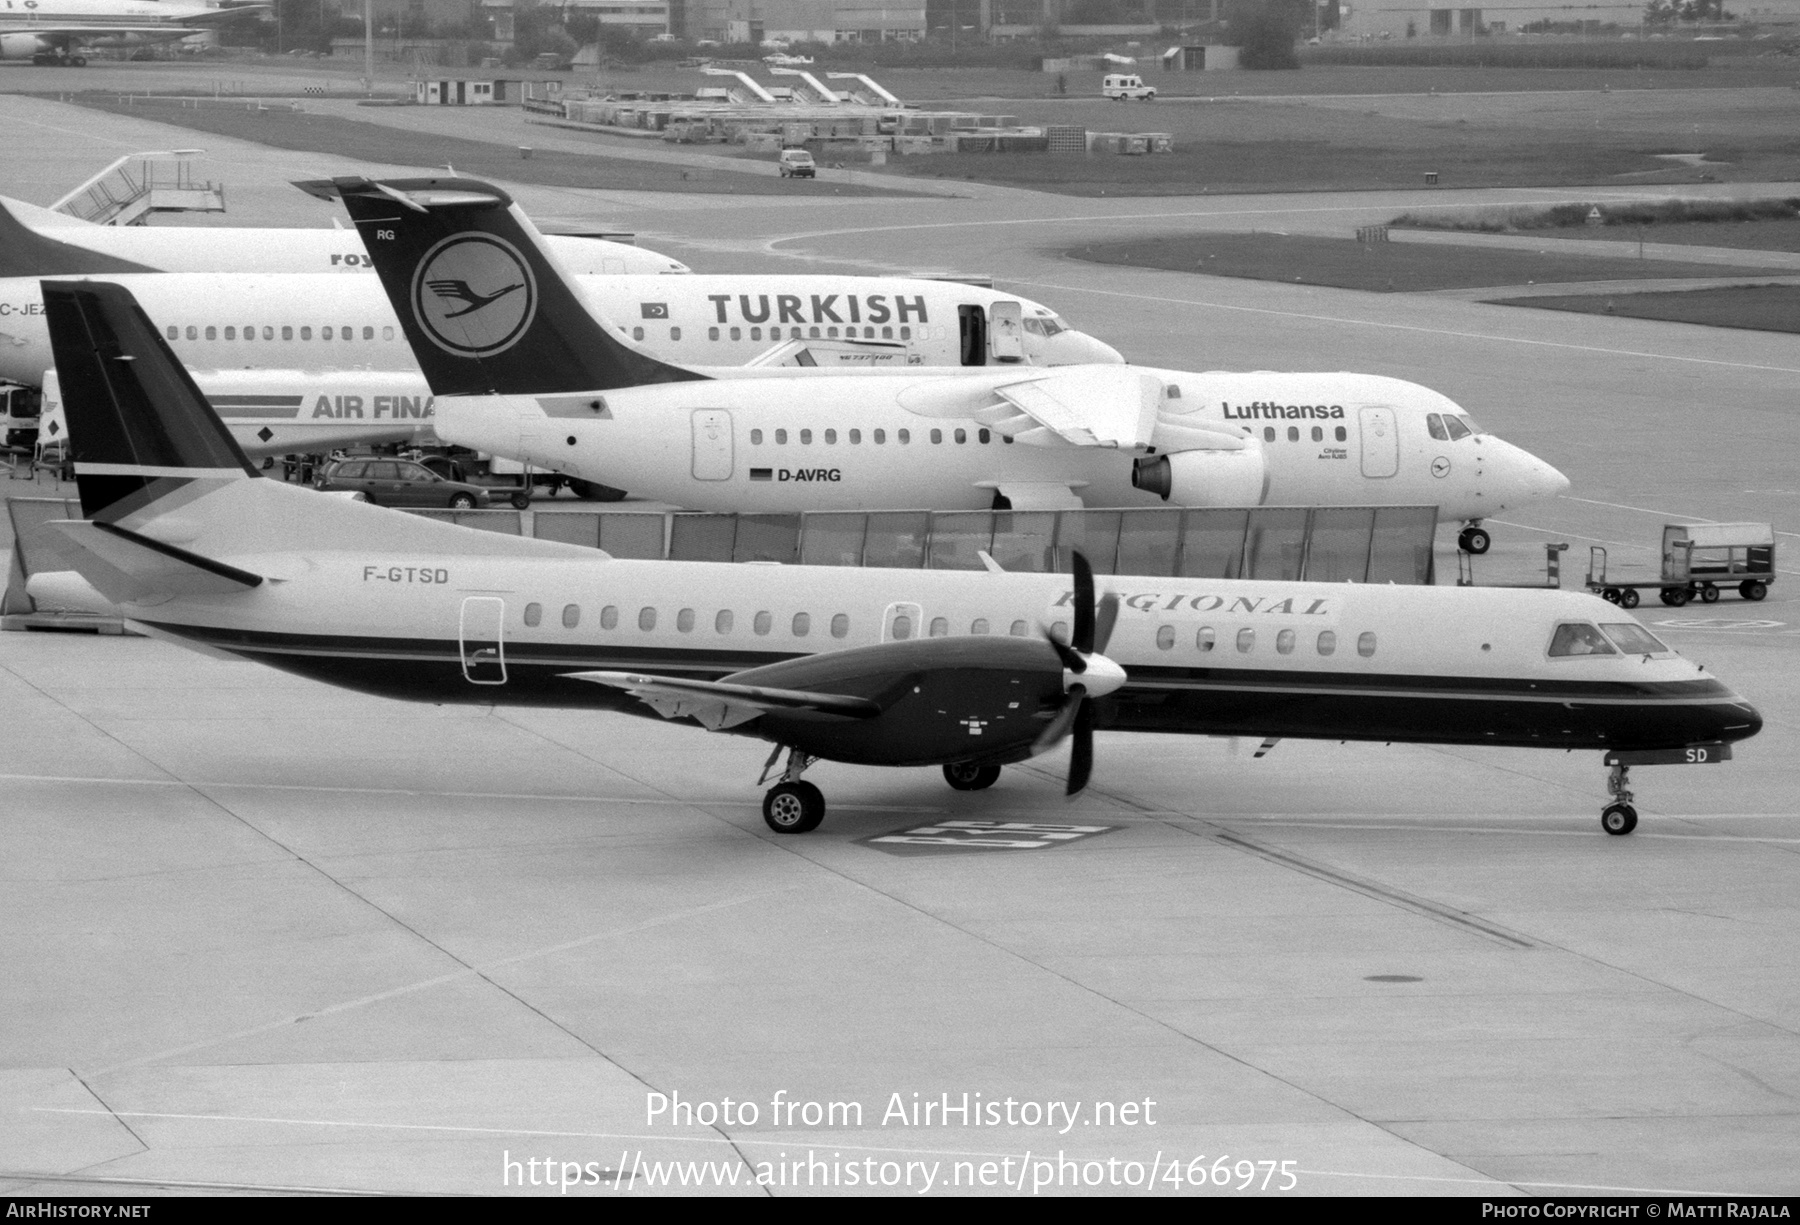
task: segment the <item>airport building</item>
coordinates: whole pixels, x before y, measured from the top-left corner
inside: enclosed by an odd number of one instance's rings
[[[925,35],[926,4],[887,0],[686,0],[686,35],[732,43],[759,43],[765,40],[832,43],[870,43],[917,40]]]

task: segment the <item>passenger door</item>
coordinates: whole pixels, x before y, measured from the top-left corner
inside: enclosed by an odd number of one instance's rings
[[[1025,357],[1022,303],[1015,301],[1000,301],[992,304],[989,309],[989,325],[991,353],[996,361],[1002,363],[1015,363],[1023,361]]]
[[[1361,472],[1365,478],[1390,478],[1397,474],[1399,467],[1399,444],[1395,409],[1383,406],[1359,408],[1359,421],[1361,440]]]
[[[959,305],[960,364],[964,366],[981,366],[987,364],[987,320],[981,305]]]
[[[459,641],[462,669],[466,680],[476,685],[501,685],[507,681],[503,637],[505,601],[497,597],[466,597],[462,604],[459,631]]]
[[[692,474],[695,480],[713,481],[726,480],[732,476],[734,463],[733,458],[732,425],[730,414],[724,410],[695,410],[691,418],[692,442]]]

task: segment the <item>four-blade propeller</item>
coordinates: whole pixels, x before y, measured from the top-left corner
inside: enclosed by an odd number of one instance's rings
[[[1066,697],[1061,707],[1033,745],[1033,755],[1044,753],[1072,734],[1070,767],[1065,794],[1072,796],[1086,787],[1093,765],[1093,700],[1116,691],[1127,679],[1123,668],[1102,653],[1112,633],[1118,613],[1118,596],[1110,592],[1096,601],[1093,571],[1084,556],[1078,552],[1073,554],[1074,612],[1072,639],[1066,644],[1045,630],[1044,636],[1064,664],[1063,679]]]

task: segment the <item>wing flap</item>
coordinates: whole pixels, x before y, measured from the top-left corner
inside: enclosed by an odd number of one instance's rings
[[[589,671],[562,674],[569,678],[606,685],[623,690],[648,705],[665,719],[692,718],[709,730],[721,730],[742,724],[772,710],[809,711],[849,718],[870,718],[881,713],[880,705],[868,699],[843,695],[613,671]]]

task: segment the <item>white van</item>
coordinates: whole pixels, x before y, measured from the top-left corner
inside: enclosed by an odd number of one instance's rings
[[[1157,91],[1154,87],[1145,85],[1140,76],[1133,74],[1110,74],[1103,77],[1102,92],[1104,97],[1117,101],[1132,99],[1147,101],[1154,100]]]

